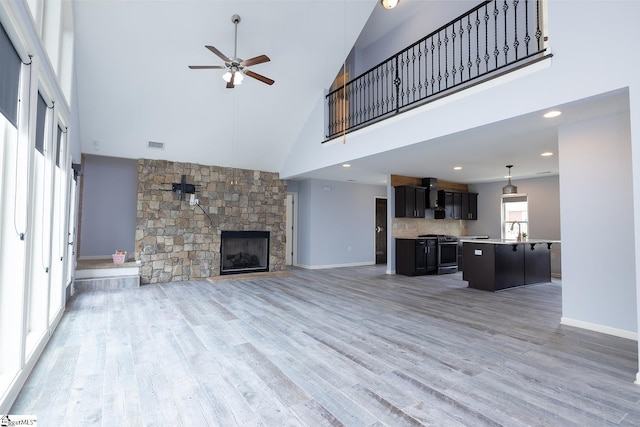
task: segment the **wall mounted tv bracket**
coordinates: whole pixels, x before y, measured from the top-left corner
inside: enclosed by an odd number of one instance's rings
[[[196,185],[192,184],[188,184],[186,181],[186,175],[182,175],[180,183],[172,183],[172,191],[178,193],[180,197],[180,200],[185,201],[185,194],[194,194],[196,190]]]

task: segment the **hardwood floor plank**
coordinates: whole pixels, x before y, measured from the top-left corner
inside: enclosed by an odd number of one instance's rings
[[[111,425],[312,426],[511,426],[640,426],[640,386],[633,384],[637,368],[637,342],[560,325],[562,286],[558,281],[493,293],[469,289],[459,273],[439,276],[408,277],[385,274],[384,267],[373,266],[322,270],[290,269],[289,275],[169,283],[125,289],[79,293],[72,298],[57,329],[12,408],[12,413],[37,414],[42,425]]]

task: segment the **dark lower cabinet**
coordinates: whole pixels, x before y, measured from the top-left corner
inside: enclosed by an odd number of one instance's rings
[[[396,273],[409,276],[423,275],[437,272],[437,239],[396,239]]]
[[[513,287],[537,283],[547,282],[551,281],[550,262],[550,244],[544,243],[528,243],[500,244],[464,242],[463,247],[463,280],[468,281],[470,288],[492,291],[496,291]]]
[[[546,244],[525,244],[525,270],[524,284],[530,284],[546,282],[550,281],[551,271],[550,261],[551,257],[550,246]]]

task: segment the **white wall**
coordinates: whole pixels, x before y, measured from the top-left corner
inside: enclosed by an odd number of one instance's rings
[[[386,197],[386,187],[333,181],[315,180],[307,180],[299,182],[298,227],[298,265],[308,268],[321,268],[358,265],[375,264],[375,197]]]
[[[640,64],[640,56],[623,53],[636,51],[634,38],[629,37],[629,28],[634,28],[640,12],[640,1],[549,1],[548,5],[548,35],[553,58],[467,90],[349,134],[347,144],[335,143],[321,144],[324,135],[315,133],[316,128],[310,125],[302,132],[280,173],[283,178],[417,143],[424,143],[465,130],[572,102],[588,102],[588,97],[628,88],[630,106],[640,105],[640,74],[636,72]],[[583,326],[597,325],[617,331],[638,331],[635,304],[635,272],[639,256],[629,258],[626,264],[616,263],[613,280],[621,279],[629,284],[607,287],[609,295],[598,303],[599,310],[594,311],[590,303],[600,300],[602,276],[583,274],[572,270],[581,269],[584,262],[570,262],[571,258],[587,260],[591,257],[592,246],[569,243],[584,240],[586,235],[584,228],[571,227],[567,215],[562,212],[563,281],[581,280],[582,293],[566,292],[563,301],[567,316],[579,316]],[[631,122],[617,124],[631,130],[631,154],[634,165],[640,165],[640,108],[630,108]],[[605,214],[596,209],[587,224],[591,234],[611,236],[611,222],[603,220]],[[564,194],[576,194],[583,190],[581,180],[561,181],[561,210],[577,213],[564,198]],[[625,180],[629,196],[640,197],[640,170],[634,170],[632,175],[617,176],[618,181]],[[614,221],[631,234],[634,229],[634,205],[630,201],[628,214]],[[560,165],[560,177],[570,176],[572,168],[580,168],[579,164],[566,154]],[[597,164],[591,164],[591,174],[599,176],[598,169],[616,171],[617,164],[602,164],[613,159],[603,155]],[[640,229],[634,233],[638,236],[628,247],[627,255],[640,249]],[[640,201],[638,201],[635,216],[640,218]],[[596,196],[589,190],[593,198],[590,209],[594,209]],[[318,117],[308,123],[319,123],[324,118]],[[626,301],[623,306],[616,305],[617,301]],[[579,311],[580,304],[585,304],[586,309]],[[325,111],[319,107],[314,111]]]
[[[447,23],[476,6],[480,3],[474,0],[458,0],[454,2],[447,0],[434,1],[430,0],[421,7],[417,13],[385,35],[364,48],[353,51],[350,59],[355,57],[353,67],[353,78],[373,67]],[[395,11],[382,11],[387,14],[393,14]],[[402,4],[398,4],[397,9],[402,8]]]
[[[559,144],[561,207],[563,238],[563,322],[570,324],[590,324],[603,325],[614,330],[637,332],[635,263],[633,198],[629,118],[627,114],[619,114],[588,122],[562,127],[559,132]]]
[[[517,186],[519,193],[527,193],[529,216],[529,238],[535,238],[561,240],[559,176],[548,176],[542,178],[518,180],[512,180],[513,184]],[[507,182],[475,184],[469,186],[470,191],[479,193],[478,200],[478,221],[468,221],[468,235],[488,235],[492,238],[501,238],[501,204],[502,188]],[[561,254],[562,244],[553,244],[551,251],[551,272],[555,275],[562,275],[561,264]]]
[[[129,257],[133,257],[135,245],[138,173],[137,160],[125,159],[100,156],[86,155],[84,165],[81,234],[79,254],[81,258],[102,257],[109,257],[118,249],[127,250]]]

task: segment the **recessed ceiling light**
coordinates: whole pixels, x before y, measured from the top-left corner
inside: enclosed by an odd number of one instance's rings
[[[563,113],[562,112],[557,110],[553,110],[544,114],[544,117],[547,118],[554,118],[559,116]]]
[[[456,170],[460,170],[463,168],[460,166],[456,166],[452,169]]]
[[[546,157],[551,156],[555,153],[551,152],[544,152],[540,154],[542,155],[540,156]]]
[[[351,164],[346,163],[341,166],[344,168],[350,168],[351,166]]]

